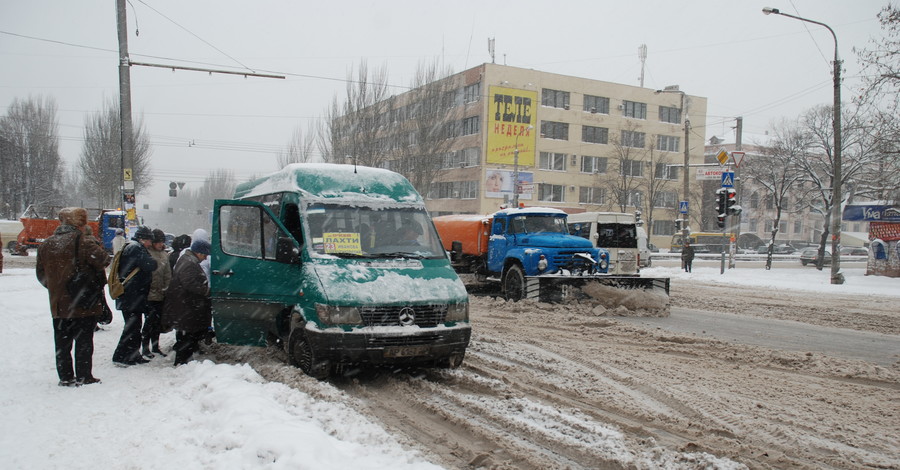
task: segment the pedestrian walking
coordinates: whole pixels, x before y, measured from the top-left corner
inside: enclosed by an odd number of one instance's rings
[[[147,226],[139,226],[132,240],[122,250],[118,275],[119,279],[123,279],[137,267],[138,271],[134,276],[125,286],[124,292],[116,301],[116,308],[121,311],[125,322],[122,334],[112,359],[115,364],[121,366],[128,366],[150,362],[140,356],[142,318],[149,310],[148,297],[153,275],[158,263],[150,254],[148,250],[152,245],[152,232]]]
[[[683,269],[687,272],[691,272],[692,268],[692,262],[695,255],[695,251],[693,247],[689,242],[685,242],[681,255],[683,265]]]
[[[104,269],[109,263],[109,257],[103,248],[91,237],[85,236],[84,228],[87,224],[87,210],[79,207],[69,207],[59,211],[60,226],[38,247],[35,270],[37,279],[48,291],[53,324],[56,366],[60,386],[77,386],[100,383],[100,379],[92,375],[93,335],[99,317],[102,313],[102,284],[97,284],[105,275]],[[84,283],[76,282],[80,279],[85,279]],[[72,351],[74,345],[74,368]]]
[[[153,273],[148,298],[148,308],[141,333],[142,343],[142,356],[151,360],[155,354],[165,357],[159,346],[159,339],[161,332],[161,319],[164,297],[172,276],[172,272],[168,262],[168,254],[165,250],[165,233],[159,229],[152,229],[152,244],[149,250],[150,254],[157,261],[157,266]]]
[[[186,364],[198,349],[200,341],[206,337],[211,323],[211,305],[209,295],[209,283],[200,265],[202,261],[208,258],[210,250],[210,243],[202,239],[193,241],[189,249],[184,250],[176,265],[165,297],[163,313],[163,329],[174,328],[176,332],[175,355],[174,366]]]
[[[120,251],[127,244],[127,240],[124,236],[124,230],[121,228],[117,228],[115,231],[115,235],[111,242],[112,250],[112,254],[114,255]]]

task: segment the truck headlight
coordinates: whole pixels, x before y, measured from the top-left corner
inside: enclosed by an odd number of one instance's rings
[[[468,301],[463,303],[453,304],[448,305],[448,309],[446,319],[446,321],[451,322],[467,322],[469,317],[469,305]]]
[[[357,307],[316,304],[316,311],[319,318],[322,322],[330,325],[349,324],[359,325],[363,322]]]

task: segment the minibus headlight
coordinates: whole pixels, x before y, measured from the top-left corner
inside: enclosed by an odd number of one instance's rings
[[[469,315],[469,305],[467,301],[463,303],[453,304],[448,305],[448,310],[446,318],[446,321],[451,322],[467,322]]]
[[[333,325],[348,324],[359,325],[362,321],[358,308],[349,306],[340,306],[317,304],[316,309],[319,319],[324,323]]]

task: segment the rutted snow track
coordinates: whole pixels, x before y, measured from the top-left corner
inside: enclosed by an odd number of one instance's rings
[[[560,468],[816,468],[900,468],[900,364],[885,368],[862,362],[840,360],[810,353],[793,353],[731,344],[692,336],[674,335],[593,315],[591,305],[554,306],[527,302],[515,303],[472,297],[473,340],[463,366],[458,370],[368,371],[320,383],[283,364],[281,352],[249,348],[213,347],[218,360],[249,362],[267,378],[287,383],[323,400],[338,401],[363,410],[409,445],[419,449],[431,460],[448,468],[533,469]],[[707,293],[693,286],[691,292],[679,293],[684,302],[698,302]],[[810,305],[835,301],[820,293],[799,294]]]

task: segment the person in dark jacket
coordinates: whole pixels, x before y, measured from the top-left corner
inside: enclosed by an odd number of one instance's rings
[[[210,252],[210,244],[205,240],[194,240],[190,248],[181,255],[176,265],[165,297],[162,322],[164,329],[172,328],[176,329],[175,358],[174,365],[186,364],[198,349],[200,341],[207,335],[211,322],[211,305],[209,295],[209,285],[200,263],[208,257]]]
[[[684,268],[686,272],[691,272],[692,268],[692,262],[695,256],[695,251],[692,245],[688,242],[686,242],[683,247],[681,255]]]
[[[152,247],[152,232],[147,226],[139,226],[132,240],[122,250],[118,275],[122,280],[137,267],[138,272],[125,286],[124,292],[116,301],[116,308],[122,312],[125,323],[118,345],[114,352],[112,360],[117,365],[125,367],[150,362],[141,356],[141,336],[142,318],[149,311],[148,296],[151,285],[152,275],[157,266],[157,262],[150,254],[148,250]]]
[[[92,376],[93,334],[99,317],[102,313],[102,306],[99,301],[89,308],[79,307],[67,288],[68,281],[74,276],[76,262],[83,269],[93,270],[99,278],[110,261],[106,252],[92,237],[88,237],[82,232],[87,223],[87,210],[74,207],[59,210],[60,227],[38,247],[35,272],[40,283],[48,289],[53,324],[56,355],[56,365],[60,386],[76,386],[100,383],[100,379]],[[74,369],[72,354],[74,344]]]
[[[190,247],[192,240],[190,236],[186,234],[183,234],[178,236],[173,240],[172,245],[172,251],[169,255],[169,261],[170,269],[174,270],[175,265],[182,251]]]

